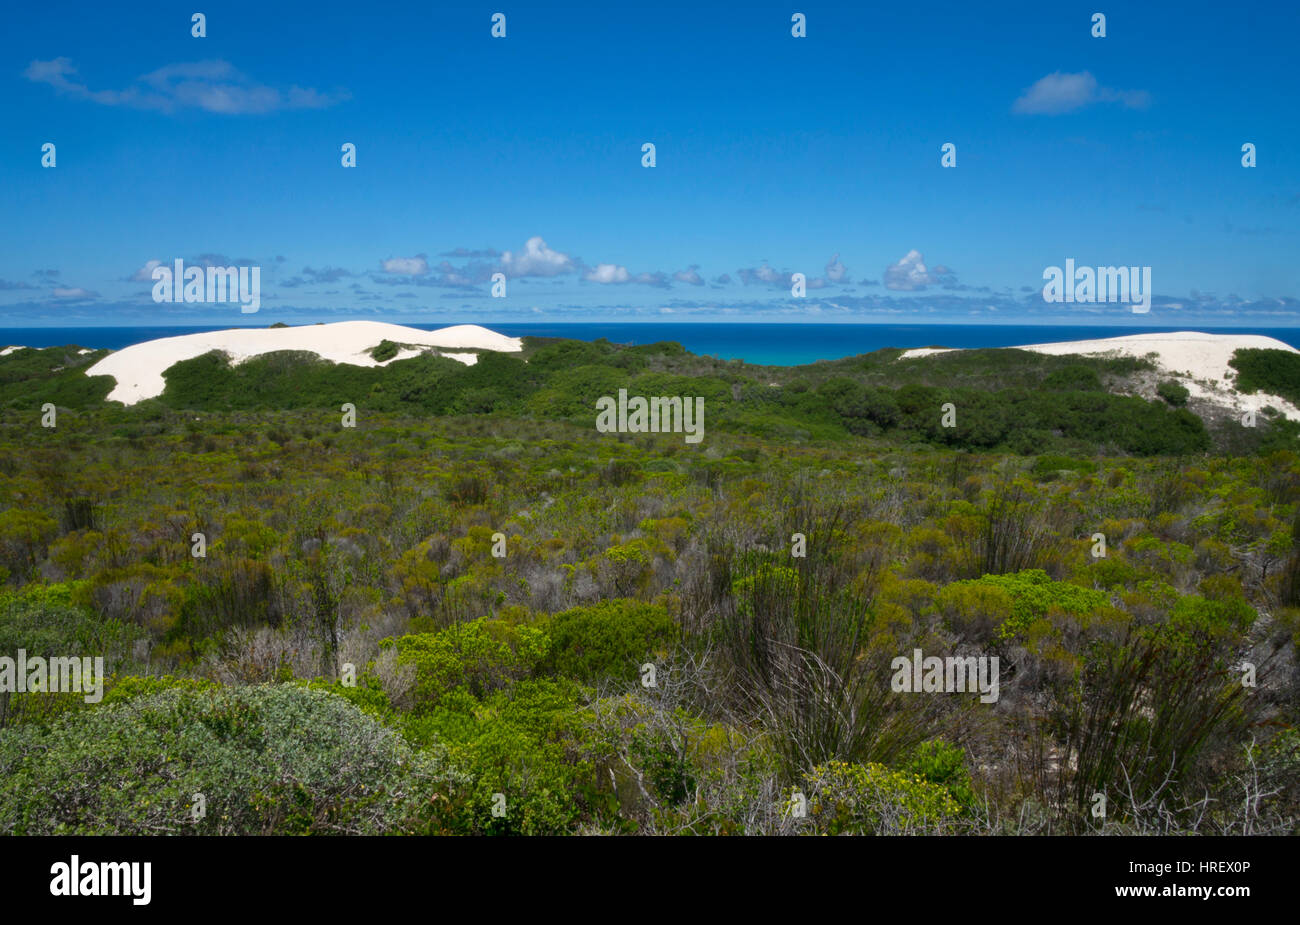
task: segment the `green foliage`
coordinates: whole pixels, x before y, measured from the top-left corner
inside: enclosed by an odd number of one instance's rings
[[[1064,744],[1069,771],[1059,775],[1057,797],[1086,812],[1095,792],[1112,794],[1110,815],[1132,818],[1159,805],[1172,819],[1186,818],[1197,811],[1185,798],[1212,785],[1217,773],[1200,756],[1242,736],[1258,707],[1231,666],[1253,612],[1231,601],[1179,600],[1169,623],[1126,627],[1124,635],[1094,639],[1081,666],[1058,683],[1049,714]]]
[[[553,616],[545,625],[551,640],[551,650],[546,666],[549,670],[587,684],[594,684],[606,680],[629,682],[636,679],[641,665],[657,652],[668,648],[676,639],[676,625],[664,606],[625,599],[613,599],[588,606],[572,608]]]
[[[987,575],[969,582],[961,582],[949,587],[982,586],[999,589],[1007,594],[1011,601],[1011,615],[997,630],[1001,639],[1012,639],[1023,635],[1034,621],[1047,616],[1050,612],[1059,612],[1075,618],[1084,618],[1110,605],[1109,598],[1104,592],[1064,582],[1054,581],[1042,569],[1030,569],[1011,574]]]
[[[594,804],[593,769],[580,756],[578,709],[580,688],[565,679],[522,680],[511,687],[492,691],[481,701],[463,688],[442,699],[436,708],[410,718],[403,727],[413,742],[445,744],[450,760],[469,778],[447,824],[463,834],[557,834],[568,830]],[[504,797],[503,807],[497,795]]]
[[[194,692],[219,690],[220,686],[215,682],[203,679],[168,676],[159,677],[137,676],[115,677],[109,680],[102,704],[122,703],[142,697],[150,696],[173,690]]]
[[[902,386],[890,397],[856,383],[833,379],[823,387],[826,400],[851,433],[872,434],[879,428],[888,434],[896,427],[899,435],[964,449],[1006,448],[1016,452],[1039,452],[1046,446],[1104,446],[1142,455],[1175,454],[1200,451],[1209,447],[1209,436],[1199,418],[1183,410],[1174,411],[1138,398],[1115,395],[1092,389],[1092,381],[1077,372],[1060,371],[1059,378],[1039,389],[986,391],[934,387],[917,383]],[[957,410],[955,427],[943,427],[941,405],[951,402]]]
[[[1096,463],[1089,460],[1075,458],[1058,454],[1047,454],[1039,457],[1035,460],[1032,470],[1037,477],[1044,478],[1061,471],[1065,471],[1081,473],[1091,473],[1096,471]]]
[[[1055,370],[1044,377],[1042,385],[1044,389],[1061,390],[1101,391],[1103,387],[1099,375],[1095,369],[1086,365],[1074,364]]]
[[[1180,407],[1186,404],[1190,396],[1189,390],[1181,384],[1173,380],[1166,380],[1158,383],[1156,391],[1159,396],[1172,406]]]
[[[551,641],[545,632],[532,626],[513,626],[503,621],[483,618],[437,632],[404,636],[385,643],[396,647],[400,663],[411,665],[415,672],[413,713],[421,714],[437,708],[446,696],[462,689],[476,699],[531,675],[550,649]]]
[[[73,345],[40,349],[24,348],[0,358],[0,407],[19,409],[29,415],[33,426],[39,423],[40,407],[48,402],[60,409],[86,409],[102,405],[115,383],[110,376],[86,376],[86,369],[105,356],[107,351],[99,350],[83,353]]]
[[[84,606],[73,601],[85,590],[83,584],[28,585],[17,591],[0,592],[0,655],[16,659],[19,648],[29,657],[102,658],[105,675],[129,665],[134,642],[142,635],[139,628],[111,619],[103,619]],[[15,724],[48,722],[65,711],[78,709],[84,702],[84,694],[76,692],[46,693],[2,691],[0,695],[0,729]]]
[[[964,807],[945,786],[925,779],[918,774],[892,770],[880,764],[852,764],[840,761],[832,761],[813,769],[806,782],[809,815],[819,833],[868,835],[905,834],[953,834],[963,831]]]
[[[966,808],[973,808],[975,799],[964,751],[960,747],[941,740],[933,740],[919,745],[904,769],[926,781],[944,787],[960,805]]]
[[[1238,372],[1235,385],[1238,390],[1248,393],[1260,391],[1280,396],[1294,402],[1300,402],[1300,353],[1282,350],[1249,348],[1236,350],[1228,363]]]
[[[384,833],[429,831],[434,796],[463,782],[431,751],[416,753],[402,739],[338,697],[292,685],[210,690],[175,688],[76,713],[47,731],[26,726],[0,735],[0,832],[7,834],[235,834]],[[204,794],[207,812],[198,820],[192,813],[195,793]]]
[[[522,356],[483,351],[471,367],[430,352],[398,361],[399,345],[385,340],[370,352],[385,366],[361,367],[331,363],[309,353],[287,351],[261,355],[236,365],[217,352],[179,362],[164,372],[167,387],[157,403],[176,410],[338,409],[346,401],[374,413],[535,415],[590,424],[597,399],[626,387],[631,394],[705,397],[711,428],[772,438],[842,440],[848,435],[976,449],[999,448],[1019,453],[1087,449],[1148,455],[1199,452],[1210,444],[1199,417],[1103,389],[1149,367],[1146,361],[1121,358],[1054,357],[1016,350],[967,350],[935,355],[922,362],[896,361],[897,350],[809,367],[763,368],[693,356],[671,343],[635,347],[529,338]],[[112,380],[88,380],[81,371],[85,361],[70,348],[50,348],[58,354],[24,350],[0,360],[0,403],[5,397],[5,375],[28,392],[34,377],[58,377],[42,384],[56,403],[82,409],[100,404]],[[956,428],[940,427],[938,406],[951,400],[959,409]]]
[[[59,741],[58,756],[73,756],[72,728],[94,730],[58,777],[41,777],[31,756],[2,800],[44,814],[65,789],[95,832],[171,824],[78,778],[71,768],[142,770],[153,793],[193,739],[234,745],[217,753],[227,774],[265,783],[231,831],[643,832],[952,831],[1088,830],[1091,792],[1124,793],[1130,773],[1139,805],[1115,807],[1107,828],[1295,832],[1294,751],[1280,734],[1300,718],[1289,668],[1300,626],[1300,460],[1293,426],[1273,421],[1237,455],[1204,455],[1204,427],[1184,410],[1098,390],[1135,391],[1154,379],[1142,362],[976,350],[900,362],[897,350],[793,369],[726,362],[663,344],[640,348],[527,338],[524,352],[467,366],[429,354],[362,369],[280,354],[232,366],[217,355],[172,368],[165,398],[125,408],[103,403],[60,417],[56,431],[33,426],[34,377],[18,407],[0,411],[0,640],[8,649],[106,656],[110,673],[101,705],[75,695],[19,694],[0,716],[0,754]],[[380,808],[354,787],[340,799],[265,768],[266,710],[227,704],[163,716],[164,734],[136,714],[156,698],[223,698],[269,678],[332,700],[375,729],[429,753],[438,779],[391,789]],[[995,707],[972,697],[894,695],[889,661],[913,650],[1001,654],[1005,684]],[[597,435],[591,426],[594,398],[618,391],[707,396],[708,438],[699,448],[674,435]],[[275,753],[290,769],[332,762],[354,783],[364,762],[287,739]],[[780,795],[804,788],[814,767],[827,781],[813,822],[780,816]],[[44,358],[23,350],[0,359],[0,368],[53,376],[66,351]],[[1240,696],[1241,660],[1258,663],[1260,696]],[[1239,782],[1254,780],[1258,761],[1260,797],[1244,820]],[[338,427],[341,402],[358,404],[358,428]],[[305,717],[295,736],[338,718],[328,711]],[[1133,767],[1175,769],[1168,789]],[[1214,803],[1204,819],[1179,813],[1208,794]],[[657,686],[636,684],[639,664],[655,661]],[[955,402],[958,427],[940,427],[939,404]],[[1088,554],[1094,531],[1109,538],[1107,558]],[[337,680],[347,660],[359,665],[355,687]],[[806,535],[807,558],[791,556],[792,534]],[[189,554],[194,532],[206,535],[206,558]],[[491,554],[495,532],[507,535],[508,556]],[[859,770],[827,775],[831,761]]]

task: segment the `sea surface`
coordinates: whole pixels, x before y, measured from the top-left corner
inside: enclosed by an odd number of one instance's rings
[[[506,323],[483,325],[508,336],[562,337],[583,340],[607,339],[620,344],[643,344],[674,340],[693,353],[768,365],[796,365],[853,356],[888,347],[909,348],[936,346],[959,348],[1001,347],[1188,330],[1229,334],[1255,334],[1273,337],[1300,350],[1300,328],[1234,328],[1194,327],[1170,328],[1130,326],[960,325],[704,323],[579,323],[515,324]],[[95,349],[117,349],[151,339],[227,329],[233,325],[196,327],[104,327],[0,328],[0,346],[17,345],[36,347],[72,345]],[[448,323],[409,326],[431,331]]]

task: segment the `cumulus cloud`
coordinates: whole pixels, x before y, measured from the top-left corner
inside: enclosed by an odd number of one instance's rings
[[[99,293],[79,287],[73,287],[71,288],[53,288],[52,295],[56,298],[70,300],[87,300],[99,298]]]
[[[657,288],[667,289],[672,287],[668,275],[660,270],[654,272],[643,272],[638,274],[633,278],[633,282]]]
[[[184,109],[195,109],[227,115],[260,114],[292,109],[319,109],[350,98],[346,91],[328,93],[295,85],[281,89],[258,83],[222,59],[172,64],[138,77],[132,85],[120,90],[93,90],[79,78],[76,67],[69,58],[59,57],[47,61],[33,60],[23,74],[28,80],[48,85],[61,93],[107,106],[122,106],[170,113]]]
[[[153,278],[152,273],[154,269],[162,265],[162,261],[155,259],[151,259],[138,269],[129,277],[129,281],[134,282],[152,282]]]
[[[738,275],[741,283],[746,286],[761,285],[782,289],[790,288],[793,283],[793,273],[788,271],[777,271],[765,262],[759,268],[739,268]],[[837,274],[833,281],[837,283],[845,279],[848,269],[841,265],[836,254],[827,265],[827,274]],[[807,289],[821,289],[831,285],[832,280],[827,277],[809,277],[805,274],[805,285]],[[725,274],[714,281],[723,284],[731,280]]]
[[[505,251],[501,256],[501,267],[509,277],[552,277],[571,272],[575,269],[574,261],[566,254],[551,249],[540,235],[528,239],[522,252]]]
[[[326,266],[319,270],[308,266],[303,268],[300,274],[282,282],[280,285],[289,288],[293,288],[305,285],[329,284],[356,275],[346,269]]]
[[[456,268],[449,262],[444,260],[438,264],[439,285],[462,288],[469,288],[476,284],[490,279],[491,272],[489,268],[481,264],[471,264],[462,268]]]
[[[704,285],[704,278],[698,273],[699,265],[692,265],[685,269],[675,272],[672,277],[675,281],[695,286],[700,286]]]
[[[768,284],[782,283],[789,279],[789,274],[780,274],[764,262],[759,268],[743,268],[738,270],[738,275],[743,285],[752,285],[757,283]]]
[[[618,265],[602,263],[588,269],[583,278],[588,281],[603,284],[617,284],[626,283],[632,280],[627,268]]]
[[[303,268],[300,274],[312,283],[329,283],[336,282],[340,279],[354,275],[346,269],[326,266],[319,270],[315,270],[309,266]]]
[[[896,291],[915,291],[924,289],[931,285],[944,285],[947,289],[956,285],[956,276],[947,266],[937,265],[931,269],[926,266],[923,255],[917,250],[912,249],[903,258],[886,268],[883,279],[885,288]]]
[[[1023,92],[1013,105],[1013,112],[1024,114],[1059,114],[1073,111],[1098,102],[1115,102],[1127,108],[1137,109],[1144,108],[1150,103],[1150,95],[1145,91],[1123,91],[1101,86],[1090,72],[1064,73],[1058,71],[1041,78]]]
[[[420,254],[413,257],[400,257],[387,259],[382,261],[383,272],[390,274],[409,276],[424,276],[430,271],[426,255]]]

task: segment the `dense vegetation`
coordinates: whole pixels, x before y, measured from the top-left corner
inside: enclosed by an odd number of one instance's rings
[[[1294,403],[1300,403],[1300,354],[1276,349],[1238,349],[1229,364],[1237,371],[1236,387],[1246,393],[1261,391],[1280,396]]]
[[[631,394],[705,397],[708,426],[779,440],[840,440],[854,435],[880,437],[901,445],[923,443],[970,450],[1117,452],[1141,455],[1197,453],[1210,449],[1213,439],[1200,418],[1185,409],[1114,392],[1150,364],[1136,359],[1056,357],[1015,350],[956,351],[922,359],[900,360],[897,349],[804,367],[763,367],[691,355],[672,342],[636,347],[530,338],[522,356],[483,352],[474,366],[430,354],[395,360],[380,368],[333,364],[306,353],[280,352],[233,364],[216,352],[178,363],[165,373],[166,390],[156,403],[177,410],[336,410],[351,402],[360,413],[433,414],[501,414],[590,425],[597,399],[625,387]],[[87,409],[102,406],[113,380],[87,376],[63,364],[99,358],[78,356],[68,348],[20,351],[0,364],[11,385],[0,393],[0,406],[23,409],[36,394],[60,407]],[[377,360],[396,357],[399,346],[386,341],[371,351]],[[950,402],[955,414],[946,427],[942,410]],[[1255,445],[1270,438],[1266,427],[1253,437]]]
[[[1288,431],[1263,423],[1246,453],[1210,455],[1215,436],[1190,412],[1105,391],[1142,364],[979,350],[898,362],[897,351],[785,370],[696,358],[675,347],[531,342],[524,358],[485,354],[475,367],[423,356],[376,368],[340,367],[281,354],[232,367],[214,355],[173,367],[164,397],[125,409],[72,387],[60,365],[85,357],[69,347],[0,357],[6,407],[0,419],[0,655],[103,655],[109,676],[102,703],[71,694],[0,692],[0,832],[778,833],[1300,832],[1300,454],[1271,448]],[[707,396],[706,441],[688,446],[679,435],[598,434],[592,426],[594,398],[618,392]],[[999,658],[999,698],[894,691],[892,661],[914,653]],[[60,388],[59,414],[57,428],[39,427],[39,405]],[[357,405],[357,427],[340,426],[341,403]],[[943,402],[956,405],[956,428],[939,425]]]

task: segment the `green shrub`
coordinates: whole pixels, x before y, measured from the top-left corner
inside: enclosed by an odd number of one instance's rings
[[[664,606],[627,599],[616,599],[573,608],[553,616],[546,625],[553,646],[546,667],[558,674],[592,684],[602,680],[631,681],[638,677],[640,666],[658,650],[668,647],[676,638],[676,625]]]
[[[461,689],[478,698],[531,675],[550,649],[551,642],[546,633],[536,627],[511,625],[502,620],[480,619],[437,632],[411,635],[381,642],[397,647],[399,663],[413,665],[415,672],[412,709],[418,714],[435,709],[448,693]]]
[[[1047,375],[1044,379],[1042,385],[1044,389],[1059,390],[1102,391],[1102,383],[1096,371],[1089,366],[1076,364],[1063,367]]]
[[[840,761],[831,761],[814,769],[806,781],[809,814],[818,832],[826,834],[935,834],[960,832],[963,827],[963,807],[948,789],[917,774],[892,770],[880,764],[851,764]]]
[[[1033,473],[1038,477],[1042,478],[1063,471],[1082,473],[1091,473],[1096,471],[1096,463],[1089,460],[1075,458],[1058,454],[1047,454],[1038,457],[1032,468]]]
[[[267,686],[210,690],[177,688],[73,714],[47,731],[28,726],[0,733],[0,832],[7,834],[98,834],[153,835],[163,833],[228,834],[372,834],[429,831],[435,795],[464,782],[448,770],[436,751],[415,752],[404,740],[337,696],[296,686]],[[202,794],[206,805],[202,818],[194,818],[195,794]]]
[[[86,582],[29,586],[16,591],[0,593],[0,655],[16,659],[18,650],[23,649],[28,657],[102,657],[105,676],[129,666],[134,641],[143,635],[139,628],[114,619],[102,619],[79,603],[86,593]],[[68,710],[76,710],[85,704],[83,692],[23,693],[0,691],[0,729],[11,724],[48,721]]]
[[[1229,362],[1232,367],[1237,370],[1236,387],[1239,391],[1250,393],[1261,391],[1279,396],[1294,402],[1300,402],[1300,354],[1290,351],[1271,349],[1252,349],[1236,350]]]
[[[450,762],[468,779],[450,812],[447,824],[461,834],[565,834],[595,804],[594,777],[579,740],[581,688],[569,680],[544,678],[521,681],[506,689],[494,691],[481,701],[462,688],[443,698],[437,708],[406,720],[404,727],[408,739],[419,744],[445,745]],[[505,799],[502,807],[497,794]]]
[[[953,585],[982,585],[1001,589],[1011,596],[1013,615],[999,627],[999,638],[1010,639],[1022,635],[1035,620],[1047,616],[1053,609],[1077,617],[1084,617],[1110,605],[1109,598],[1104,592],[1063,582],[1053,581],[1042,569],[1030,569],[1011,574],[987,575],[969,582],[960,582]]]
[[[976,803],[964,750],[960,747],[941,740],[933,740],[919,745],[904,769],[917,775],[924,780],[941,786],[948,790],[955,800],[964,807],[971,807]]]
[[[1167,380],[1159,383],[1156,390],[1158,396],[1165,400],[1170,406],[1180,407],[1186,404],[1190,396],[1188,388],[1173,380]]]

